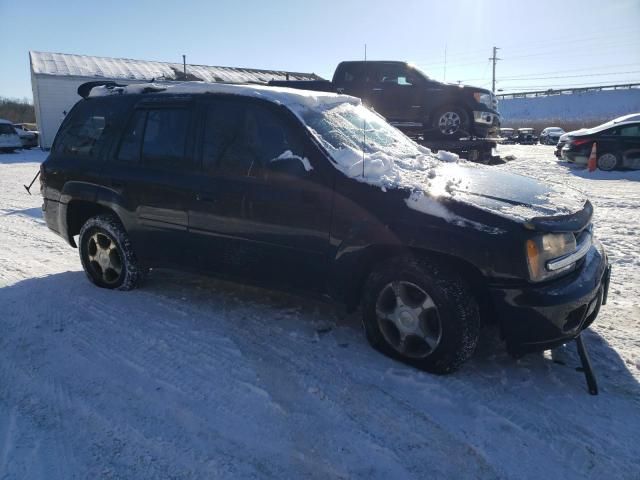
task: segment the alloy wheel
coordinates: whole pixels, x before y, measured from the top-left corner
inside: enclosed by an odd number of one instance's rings
[[[104,233],[96,232],[89,239],[87,243],[87,254],[91,270],[94,275],[108,285],[116,284],[122,272],[123,264],[120,253],[114,241]]]
[[[460,129],[462,121],[460,115],[456,112],[450,111],[442,114],[438,121],[438,127],[441,133],[447,135],[451,135],[455,133]]]
[[[431,354],[440,343],[442,335],[442,328],[438,309],[430,295],[417,285],[407,281],[395,281],[388,284],[381,290],[376,303],[376,315],[379,328],[387,343],[402,355],[413,358],[424,358]]]
[[[597,163],[598,167],[602,170],[607,171],[613,170],[616,166],[617,162],[617,159],[615,155],[611,153],[605,153],[598,158]]]

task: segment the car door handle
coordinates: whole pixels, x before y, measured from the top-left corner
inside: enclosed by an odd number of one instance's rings
[[[380,92],[384,89],[380,88],[373,88],[372,91],[375,92]]]
[[[196,195],[196,200],[199,201],[211,203],[216,203],[217,201],[218,200],[214,197],[208,195],[204,195],[199,193],[197,194]]]
[[[110,183],[113,188],[117,188],[120,189],[124,187],[124,186],[123,182],[115,180],[111,180],[111,182]]]

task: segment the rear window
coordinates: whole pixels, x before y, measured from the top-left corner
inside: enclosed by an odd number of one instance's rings
[[[8,124],[0,123],[0,134],[6,135],[7,134],[16,134],[16,133],[12,125]]]
[[[148,110],[142,149],[143,160],[147,163],[154,166],[172,168],[182,168],[184,160],[190,113],[188,109],[162,109],[158,110]]]
[[[115,133],[116,128],[121,121],[127,109],[127,105],[124,101],[117,99],[110,99],[106,101],[98,101],[94,100],[86,101],[77,104],[61,127],[53,148],[54,152],[63,155],[91,159],[97,158],[99,151],[111,134]]]
[[[189,133],[191,110],[187,108],[161,108],[157,109],[137,109],[125,128],[116,159],[125,162],[134,163],[141,162],[150,166],[174,169],[192,168],[194,162],[186,153],[187,140]]]

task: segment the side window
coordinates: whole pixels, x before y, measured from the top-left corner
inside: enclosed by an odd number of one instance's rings
[[[640,125],[630,125],[628,126],[620,127],[619,131],[621,136],[630,137],[640,137]]]
[[[142,145],[142,157],[144,162],[151,165],[172,168],[185,168],[185,152],[187,136],[189,129],[190,110],[183,108],[164,108],[166,109],[148,110]]]
[[[221,101],[207,105],[204,117],[204,126],[202,150],[203,167],[205,171],[212,172],[217,168],[219,160],[224,157],[227,164],[231,163],[226,153],[232,146],[242,135],[241,127],[244,116],[244,107],[239,102],[233,102]]]
[[[387,85],[412,86],[414,82],[406,68],[399,66],[387,66],[380,69],[377,76],[377,82],[382,83]]]
[[[263,175],[266,168],[279,159],[297,156],[302,160],[302,148],[299,141],[289,127],[278,114],[263,106],[251,104],[245,105],[221,102],[210,106],[205,117],[205,131],[203,143],[203,162],[205,169],[210,171],[214,168],[225,175],[258,177]]]
[[[141,147],[141,143],[146,117],[146,112],[141,110],[136,110],[130,119],[124,132],[117,157],[118,160],[126,162],[135,163],[139,161]]]
[[[117,112],[105,101],[86,100],[73,109],[73,114],[63,126],[56,140],[54,152],[65,155],[91,159],[97,157],[97,153],[104,140],[107,124],[112,122]]]

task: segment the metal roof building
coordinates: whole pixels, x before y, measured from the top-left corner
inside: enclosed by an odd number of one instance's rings
[[[140,83],[152,81],[195,81],[234,83],[253,83],[264,84],[271,80],[316,80],[321,78],[312,73],[289,72],[285,71],[186,64],[186,77],[181,63],[175,63],[57,53],[30,51],[31,79],[36,117],[40,135],[41,148],[50,148],[56,133],[65,115],[80,98],[77,93],[78,86],[85,82],[99,80],[112,80],[121,83]]]

